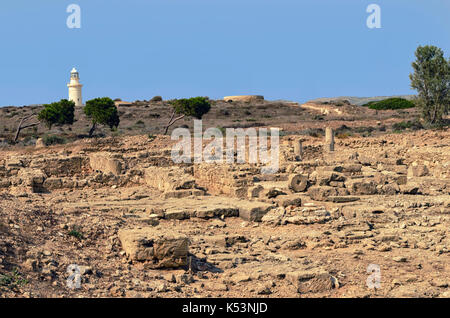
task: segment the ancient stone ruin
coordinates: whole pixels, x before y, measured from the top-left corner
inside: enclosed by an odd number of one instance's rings
[[[12,204],[26,215],[13,231],[26,228],[32,233],[38,231],[40,242],[21,256],[22,267],[40,279],[52,282],[65,275],[65,266],[74,263],[107,273],[117,271],[127,279],[121,281],[91,274],[84,274],[82,282],[96,281],[89,295],[120,296],[193,294],[239,296],[245,295],[302,296],[362,296],[373,292],[365,286],[368,264],[379,264],[383,269],[384,283],[401,287],[385,290],[389,296],[420,295],[430,288],[437,294],[446,283],[443,279],[448,272],[450,168],[448,145],[442,144],[449,132],[435,139],[430,131],[417,136],[416,140],[427,140],[427,145],[420,148],[410,146],[410,137],[398,136],[334,141],[333,130],[327,128],[325,138],[285,136],[280,141],[280,170],[270,174],[261,173],[260,164],[172,163],[170,155],[172,141],[162,137],[150,141],[143,136],[125,137],[119,140],[107,139],[100,144],[88,139],[58,148],[39,147],[28,153],[12,152],[3,154],[0,161],[1,208],[7,212]],[[398,285],[393,281],[421,263],[425,275],[402,279]],[[63,237],[70,245],[55,242],[50,237]],[[431,266],[442,266],[439,273],[431,270]],[[44,235],[43,224],[53,230]],[[64,255],[55,254],[58,249],[65,249]],[[0,254],[4,264],[9,260]],[[127,282],[140,281],[132,286]]]

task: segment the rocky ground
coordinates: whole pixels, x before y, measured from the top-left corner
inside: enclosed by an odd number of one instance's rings
[[[290,132],[281,138],[279,172],[263,175],[258,165],[183,164],[175,166],[169,154],[173,143],[169,137],[145,135],[82,139],[67,144],[47,147],[3,147],[0,154],[0,297],[450,297],[450,143],[450,132],[425,130],[397,133],[381,132],[372,136],[348,135],[336,139],[335,150],[330,152],[322,135],[301,135],[303,150],[299,156],[296,123],[284,123],[285,131]],[[348,111],[335,115],[331,111],[313,110],[327,119],[313,121],[301,129],[348,126],[357,127],[361,123],[346,119]],[[385,117],[382,123],[398,120],[394,115],[372,115]],[[376,126],[380,118],[373,117],[367,120]],[[68,288],[79,279],[79,288]]]

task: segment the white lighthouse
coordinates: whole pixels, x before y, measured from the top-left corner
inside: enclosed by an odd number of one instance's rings
[[[79,83],[79,74],[78,72],[74,67],[71,72],[70,83],[68,84],[67,85],[69,89],[69,100],[75,102],[75,106],[83,106],[82,99],[82,90],[81,90],[83,85]]]

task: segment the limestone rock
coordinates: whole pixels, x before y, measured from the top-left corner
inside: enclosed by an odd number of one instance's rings
[[[187,172],[185,168],[181,167],[157,167],[156,166],[145,169],[145,178],[146,184],[150,186],[165,192],[177,190],[187,189],[191,189],[195,188],[195,180],[193,176]]]
[[[327,197],[337,196],[339,195],[338,191],[335,187],[325,186],[315,186],[308,189],[308,195],[309,195],[311,199],[318,201],[325,201],[329,198]]]
[[[297,288],[297,293],[313,293],[326,292],[334,288],[338,288],[339,286],[337,279],[328,273],[323,271],[297,271],[291,272],[286,274],[286,279]]]
[[[407,174],[408,178],[415,177],[421,177],[429,175],[429,170],[427,166],[425,165],[412,165],[408,167],[408,172]]]
[[[187,260],[189,244],[189,240],[187,236],[182,234],[152,227],[146,227],[135,229],[121,229],[118,233],[119,239],[126,254],[132,261],[151,261],[150,267],[155,268],[174,268],[187,265]]]
[[[350,179],[345,182],[345,185],[349,192],[353,195],[372,195],[377,193],[377,187],[376,183],[372,180],[362,179]]]
[[[302,205],[302,201],[301,197],[295,194],[291,195],[283,195],[278,197],[273,200],[277,205],[281,207],[285,207],[290,206],[299,207]]]
[[[112,154],[105,152],[94,153],[89,155],[90,165],[93,170],[100,171],[106,174],[111,173],[115,175],[120,175],[122,171],[122,166],[121,161],[113,157]]]
[[[285,214],[285,209],[283,208],[276,208],[278,209],[273,209],[263,216],[261,220],[264,223],[275,225],[280,225],[283,218]]]
[[[263,216],[269,212],[274,206],[271,204],[259,202],[248,202],[242,201],[242,202],[239,206],[239,216],[243,219],[247,221],[252,221],[257,222],[261,221]]]

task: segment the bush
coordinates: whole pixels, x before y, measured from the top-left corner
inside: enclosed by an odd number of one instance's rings
[[[69,231],[68,235],[76,238],[80,240],[84,239],[84,236],[82,232],[81,231],[80,227],[76,226],[73,226],[71,231]]]
[[[22,275],[16,268],[9,274],[0,274],[0,286],[4,286],[11,289],[14,289],[22,286],[28,284],[28,280],[22,277]]]
[[[303,130],[299,132],[299,135],[306,135],[317,138],[323,136],[324,136],[325,133],[323,129],[321,128],[309,128],[304,130]]]
[[[145,123],[141,120],[138,120],[135,124],[135,126],[144,127],[145,127]]]
[[[412,121],[402,122],[401,122],[393,124],[392,129],[395,131],[400,131],[408,129],[415,130],[419,130],[424,128],[422,124],[417,120]]]
[[[370,109],[381,110],[388,110],[403,109],[412,108],[416,105],[412,102],[403,98],[390,98],[384,100],[378,101],[374,101],[367,103],[363,105],[369,107]]]
[[[64,144],[68,141],[63,137],[55,135],[46,135],[43,138],[42,137],[43,141],[46,146],[58,144]]]
[[[163,101],[163,98],[160,96],[155,96],[149,101],[152,102],[159,102]]]

